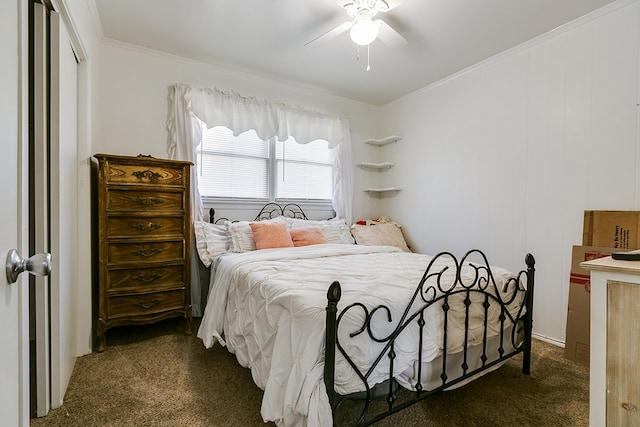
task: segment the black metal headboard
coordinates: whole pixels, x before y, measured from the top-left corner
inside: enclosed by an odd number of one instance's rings
[[[291,218],[307,220],[307,216],[299,205],[294,203],[289,203],[282,206],[276,203],[271,202],[264,205],[254,219],[254,221],[259,221],[272,219],[281,216],[285,216]],[[220,221],[229,221],[229,218],[221,218],[215,219],[215,209],[210,207],[209,214],[209,223],[217,223]]]
[[[214,208],[210,208],[209,211],[209,222],[213,224],[217,224],[218,222],[229,221],[229,219],[227,218],[222,217],[222,218],[215,219],[215,210]]]

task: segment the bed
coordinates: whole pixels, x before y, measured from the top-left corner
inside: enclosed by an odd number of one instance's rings
[[[254,381],[264,392],[261,412],[264,419],[283,426],[369,425],[435,393],[460,386],[498,367],[516,354],[523,353],[523,374],[529,374],[531,342],[534,260],[530,254],[526,255],[527,268],[515,273],[490,265],[484,254],[475,249],[458,259],[448,251],[432,256],[407,252],[395,246],[372,246],[355,244],[344,233],[344,220],[309,221],[301,210],[287,216],[283,207],[257,217],[255,221],[281,222],[292,235],[294,230],[326,226],[327,243],[240,251],[238,236],[228,236],[227,248],[213,257],[207,302],[198,333],[206,348],[220,343],[234,354],[241,365],[250,369]],[[246,223],[225,222],[226,230],[246,228]]]

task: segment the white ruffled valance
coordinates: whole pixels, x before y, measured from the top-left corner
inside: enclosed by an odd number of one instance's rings
[[[332,204],[337,216],[350,222],[352,218],[353,181],[351,167],[350,131],[348,121],[339,117],[319,111],[314,111],[300,106],[272,102],[254,97],[244,97],[234,91],[224,91],[214,88],[194,88],[185,84],[175,84],[171,89],[170,101],[171,105],[167,125],[169,132],[168,146],[167,150],[170,158],[196,162],[196,148],[200,142],[201,132],[197,118],[205,123],[207,127],[224,126],[232,130],[235,136],[253,128],[263,141],[276,136],[282,142],[293,136],[297,143],[305,144],[319,139],[326,140],[330,148],[339,147],[333,169],[334,189]],[[193,195],[196,200],[194,204],[194,219],[202,219],[202,203],[194,181]],[[196,174],[192,174],[196,180]]]
[[[232,130],[236,136],[252,128],[263,141],[276,136],[282,142],[292,136],[299,144],[304,144],[320,139],[328,141],[330,149],[342,143],[344,138],[342,119],[322,112],[314,111],[299,106],[280,103],[274,103],[254,97],[244,97],[233,91],[223,91],[213,88],[193,88],[191,94],[191,104],[192,112],[210,128],[216,126],[224,126]]]
[[[255,130],[260,139],[267,140],[277,134],[277,117],[275,109],[269,102],[255,98],[244,97],[233,91],[223,91],[213,88],[192,88],[191,93],[191,107],[193,114],[205,123],[208,128],[216,126],[224,126],[232,130],[235,136],[251,129]]]

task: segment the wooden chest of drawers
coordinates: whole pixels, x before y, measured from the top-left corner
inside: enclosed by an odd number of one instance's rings
[[[185,333],[191,334],[190,267],[190,162],[163,160],[144,156],[132,157],[96,154],[98,162],[98,228],[99,262],[97,346],[99,352],[106,348],[105,332],[111,327],[129,324],[146,324],[172,317],[184,317],[186,321]]]

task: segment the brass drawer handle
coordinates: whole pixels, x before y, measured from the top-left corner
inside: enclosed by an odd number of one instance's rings
[[[163,250],[158,248],[154,248],[147,252],[144,248],[140,248],[135,251],[132,252],[136,255],[139,255],[145,257],[150,257],[158,254],[162,252]]]
[[[131,227],[135,228],[134,229],[146,232],[157,230],[163,227],[162,226],[162,225],[158,223],[151,222],[147,224],[139,223],[137,223]]]
[[[164,203],[164,200],[160,198],[154,197],[137,197],[136,202],[140,205],[149,206],[158,205]]]
[[[146,179],[147,180],[152,181],[156,181],[162,178],[162,175],[156,172],[149,170],[146,170],[142,171],[138,171],[132,172],[132,176],[133,175],[140,180]]]
[[[163,274],[153,273],[151,274],[146,274],[148,275],[140,274],[139,274],[133,277],[134,280],[138,280],[147,283],[154,281],[163,277]]]
[[[138,300],[134,305],[145,309],[149,309],[157,305],[162,302],[159,298],[155,297],[157,298],[152,299],[149,304],[145,304],[143,300]]]

